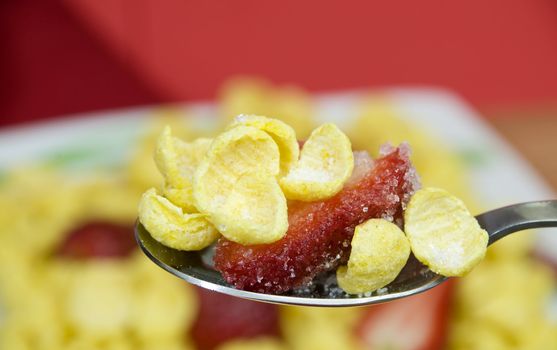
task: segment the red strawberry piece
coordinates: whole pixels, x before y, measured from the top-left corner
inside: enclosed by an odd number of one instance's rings
[[[365,152],[356,152],[354,174],[340,193],[324,201],[307,203],[301,202],[289,202],[289,228],[285,237],[271,244],[244,246],[222,238],[218,242],[214,258],[215,268],[222,273],[225,280],[239,289],[268,293],[282,293],[307,283],[322,272],[334,269],[349,256],[351,240],[355,226],[371,218],[389,218],[400,222],[403,203],[416,188],[416,180],[415,171],[410,162],[408,149],[401,147],[392,150],[387,154],[373,163]]]
[[[364,313],[360,322],[357,327],[356,332],[358,338],[362,344],[364,349],[423,350],[438,350],[443,348],[446,336],[452,287],[452,280],[421,294],[379,305],[369,307]]]
[[[133,227],[106,222],[98,221],[96,222],[88,222],[76,228],[70,232],[60,246],[57,252],[58,256],[80,259],[94,258],[123,257],[127,256],[135,249],[136,245],[133,234]]]
[[[229,340],[240,338],[251,338],[261,336],[279,336],[278,313],[278,309],[276,305],[256,302],[229,296],[203,289],[197,288],[200,308],[198,316],[191,330],[191,337],[199,350],[211,350]]]

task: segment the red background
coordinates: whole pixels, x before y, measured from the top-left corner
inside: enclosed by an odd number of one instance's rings
[[[411,1],[266,1],[244,0],[229,1],[149,0],[65,0],[5,0],[0,5],[0,126],[70,113],[143,104],[214,97],[218,87],[228,76],[239,74],[255,74],[267,77],[276,82],[294,82],[312,91],[405,84],[440,85],[455,90],[477,106],[538,103],[557,100],[557,2],[553,0],[473,0],[458,2],[435,0]]]

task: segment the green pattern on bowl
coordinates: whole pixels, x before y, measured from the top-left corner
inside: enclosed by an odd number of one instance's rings
[[[471,167],[480,168],[485,166],[490,163],[493,159],[493,154],[488,149],[482,148],[462,148],[457,151],[458,156],[466,165]]]

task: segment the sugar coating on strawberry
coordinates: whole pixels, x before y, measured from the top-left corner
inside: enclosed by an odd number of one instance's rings
[[[232,339],[260,337],[279,337],[278,310],[277,305],[255,302],[230,296],[199,288],[196,288],[199,299],[199,313],[190,331],[190,336],[199,350],[211,350]]]
[[[366,152],[355,152],[355,166],[352,176],[338,194],[327,200],[316,202],[289,202],[289,228],[285,237],[278,241],[270,244],[245,246],[222,238],[218,241],[214,258],[215,268],[220,271],[226,281],[239,289],[267,293],[283,293],[306,284],[315,278],[319,273],[334,269],[347,260],[350,252],[350,244],[355,226],[371,218],[383,218],[402,225],[402,210],[412,194],[419,186],[419,181],[414,168],[409,160],[410,150],[406,144],[397,148],[389,147],[382,148],[382,156],[373,162]]]
[[[69,232],[66,238],[61,244],[56,252],[58,256],[78,259],[97,258],[111,258],[126,257],[137,247],[134,239],[132,226],[127,226],[101,221],[95,221],[86,223]]]

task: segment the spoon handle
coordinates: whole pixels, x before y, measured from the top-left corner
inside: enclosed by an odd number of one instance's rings
[[[476,217],[481,227],[485,229],[489,234],[489,245],[507,235],[518,231],[532,228],[551,227],[557,227],[557,200],[546,200],[544,201],[538,201],[522,203],[504,207],[481,214]]]

